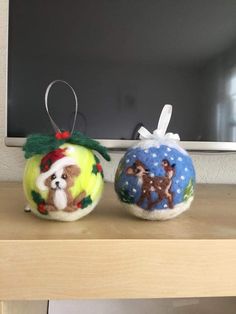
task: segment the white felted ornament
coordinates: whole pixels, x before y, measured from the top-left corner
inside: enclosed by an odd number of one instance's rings
[[[41,218],[64,221],[73,221],[79,219],[92,211],[97,204],[102,194],[103,186],[103,171],[99,160],[93,151],[99,152],[106,160],[110,160],[107,150],[96,141],[75,130],[74,129],[78,107],[77,97],[72,87],[66,82],[58,80],[51,83],[46,90],[45,99],[46,110],[55,131],[54,135],[47,135],[37,134],[29,136],[23,148],[27,160],[23,180],[24,192],[32,212]],[[57,82],[62,82],[70,87],[75,97],[76,108],[72,131],[61,131],[52,118],[48,110],[47,99],[50,88]]]
[[[121,202],[125,204],[129,211],[136,216],[144,219],[153,220],[164,220],[174,218],[189,208],[193,200],[194,196],[195,172],[191,157],[180,145],[178,134],[166,133],[167,128],[172,114],[172,105],[165,105],[162,111],[157,128],[152,134],[142,126],[139,131],[141,140],[127,151],[121,160],[116,172],[115,183],[115,190]]]

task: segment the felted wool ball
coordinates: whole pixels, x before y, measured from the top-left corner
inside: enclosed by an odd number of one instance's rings
[[[42,218],[64,221],[74,221],[90,213],[98,203],[102,194],[103,186],[103,171],[99,160],[92,150],[84,146],[69,143],[61,139],[56,148],[44,154],[32,153],[26,164],[23,179],[23,185],[26,198],[33,213]],[[26,145],[25,150],[30,150],[30,139]],[[93,144],[96,141],[91,140]]]
[[[144,219],[153,220],[164,220],[174,218],[189,208],[194,198],[195,170],[190,156],[179,144],[179,138],[177,134],[169,133],[165,134],[170,118],[172,107],[166,105],[163,110],[163,114],[159,121],[159,128],[152,134],[142,127],[140,131],[142,138],[139,143],[128,150],[120,161],[115,178],[115,190],[121,202],[125,204],[129,211],[136,216]]]
[[[121,202],[125,203],[130,212],[138,217],[151,220],[163,220],[173,218],[180,214],[189,208],[193,200],[193,195],[195,179],[195,173],[192,161],[187,152],[178,147],[173,147],[166,145],[158,145],[152,141],[145,142],[129,149],[120,161],[116,174],[115,181],[115,189]]]

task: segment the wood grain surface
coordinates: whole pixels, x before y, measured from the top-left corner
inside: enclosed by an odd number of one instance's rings
[[[124,207],[118,200],[114,191],[112,183],[106,184],[102,200],[91,214],[75,222],[62,222],[48,221],[40,219],[31,213],[24,213],[25,201],[21,185],[20,183],[0,183],[0,240],[38,240],[93,239],[236,239],[236,186],[232,185],[198,185],[196,191],[196,195],[191,209],[180,216],[172,220],[159,222],[157,221],[144,221],[129,214]]]
[[[161,222],[152,222],[140,220],[129,215],[116,199],[111,185],[107,184],[103,198],[100,204],[93,213],[81,220],[73,223],[48,222],[23,212],[24,199],[20,185],[13,183],[0,183],[0,300],[17,300],[73,299],[92,298],[149,298],[172,297],[229,296],[236,296],[236,225],[235,186],[215,185],[198,186],[195,201],[191,210],[173,221]]]

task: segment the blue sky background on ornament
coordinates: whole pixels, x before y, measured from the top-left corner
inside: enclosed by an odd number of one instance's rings
[[[129,196],[133,198],[135,203],[139,200],[141,193],[141,187],[138,183],[138,179],[137,177],[126,174],[126,169],[131,166],[137,160],[143,162],[148,169],[151,176],[165,176],[165,172],[161,164],[163,159],[167,159],[171,165],[175,163],[175,174],[172,181],[171,191],[174,192],[173,204],[175,205],[184,201],[184,196],[187,186],[192,183],[195,184],[195,173],[191,158],[187,153],[183,154],[182,149],[178,150],[162,144],[160,147],[141,148],[141,147],[130,148],[124,156],[121,162],[121,168],[116,183],[116,189],[118,190],[122,189],[128,192]],[[168,208],[166,199],[157,205],[152,209],[163,209]],[[152,191],[152,199],[157,200],[157,194]],[[145,200],[142,206],[143,208],[147,208],[147,201]]]

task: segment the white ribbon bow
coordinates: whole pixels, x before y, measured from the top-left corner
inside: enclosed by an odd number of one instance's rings
[[[141,127],[138,131],[140,135],[140,139],[154,139],[158,140],[162,139],[179,141],[180,139],[179,135],[178,134],[170,133],[166,133],[171,117],[172,113],[172,105],[168,104],[166,104],[163,108],[159,119],[157,129],[154,130],[151,134],[145,127]]]

